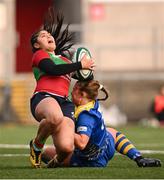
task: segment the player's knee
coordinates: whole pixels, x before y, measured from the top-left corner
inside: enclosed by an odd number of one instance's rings
[[[56,116],[56,114],[55,114],[52,112],[53,113],[49,113],[46,118],[47,122],[52,126],[50,127],[54,127],[52,128],[59,126],[62,122],[62,118],[64,117],[60,116]]]
[[[72,143],[63,143],[61,146],[61,151],[65,153],[69,153],[68,154],[72,152],[73,152],[74,148],[74,144]]]

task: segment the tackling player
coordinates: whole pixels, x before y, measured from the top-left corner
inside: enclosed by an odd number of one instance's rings
[[[76,120],[75,137],[75,149],[73,153],[65,163],[61,164],[56,158],[54,150],[50,148],[46,149],[43,154],[43,158],[44,162],[49,161],[47,167],[50,168],[61,166],[86,167],[103,167],[107,166],[108,162],[113,158],[115,151],[116,151],[127,156],[131,159],[135,161],[139,167],[157,167],[161,166],[161,161],[157,159],[149,158],[144,158],[139,151],[134,146],[126,137],[125,135],[112,128],[106,128],[102,114],[100,110],[99,103],[100,100],[105,100],[108,98],[108,94],[106,90],[103,86],[98,83],[100,82],[93,80],[89,80],[91,81],[77,82],[73,88],[72,97],[73,101],[76,106],[75,115]],[[101,99],[97,99],[100,90],[105,93],[105,97]]]

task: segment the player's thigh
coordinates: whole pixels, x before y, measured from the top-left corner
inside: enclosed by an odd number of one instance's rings
[[[47,97],[47,98],[42,99],[38,104],[36,107],[35,112],[35,116],[38,118],[36,119],[42,120],[40,119],[45,119],[50,121],[59,120],[63,118],[63,114],[60,107],[58,103],[55,99],[51,97]]]
[[[68,151],[69,151],[73,150],[74,146],[74,131],[75,127],[74,122],[73,120],[67,117],[64,117],[64,118],[61,125],[61,132],[60,130],[58,134],[56,134],[56,139],[55,143],[57,147],[58,146],[63,149],[63,148],[65,149],[66,147]]]
[[[107,130],[113,137],[116,142],[116,135],[118,131],[116,129],[112,128],[107,128]]]

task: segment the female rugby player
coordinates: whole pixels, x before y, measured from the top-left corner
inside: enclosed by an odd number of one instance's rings
[[[108,94],[105,88],[101,85],[100,85],[98,81],[94,80],[82,82],[77,82],[73,88],[72,97],[73,101],[76,106],[75,115],[76,122],[75,133],[75,149],[73,153],[65,163],[66,164],[61,164],[57,161],[54,150],[50,148],[46,149],[43,154],[43,158],[44,162],[48,162],[50,160],[47,166],[49,168],[60,166],[87,167],[105,167],[114,155],[115,151],[116,151],[127,156],[131,159],[135,161],[139,167],[156,167],[161,166],[161,162],[157,159],[147,158],[142,157],[141,153],[134,146],[126,137],[125,135],[112,128],[106,128],[102,114],[100,110],[99,103],[100,100],[105,100],[108,98]],[[101,99],[97,99],[100,90],[105,93],[105,97]]]
[[[33,95],[31,99],[31,111],[35,119],[39,122],[39,126],[36,137],[30,142],[30,161],[33,167],[41,167],[41,152],[47,138],[51,135],[55,146],[57,151],[57,158],[60,163],[73,151],[74,147],[74,120],[73,122],[74,105],[68,99],[68,95],[71,79],[71,73],[77,70],[82,69],[89,69],[94,70],[95,65],[93,60],[90,59],[88,60],[85,55],[81,61],[82,62],[73,63],[67,58],[65,53],[69,54],[68,53],[72,45],[73,45],[72,40],[73,36],[68,32],[68,25],[62,32],[63,16],[57,14],[57,19],[55,19],[55,13],[52,7],[48,13],[44,20],[43,27],[36,32],[32,35],[31,40],[32,51],[34,52],[32,60],[32,67],[34,75],[36,82],[36,87]]]

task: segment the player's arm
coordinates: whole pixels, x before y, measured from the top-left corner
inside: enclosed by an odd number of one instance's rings
[[[74,63],[68,64],[63,64],[55,65],[52,61],[51,59],[45,58],[47,59],[43,59],[39,62],[38,66],[40,69],[41,70],[47,74],[50,75],[58,76],[66,74],[68,74],[77,70],[82,69],[82,67],[81,62]]]
[[[79,115],[78,120],[76,122],[76,132],[74,137],[75,139],[74,138],[75,144],[75,146],[81,150],[82,150],[86,147],[88,143],[94,127],[95,125],[95,121],[94,117],[85,111],[84,113],[83,111],[83,113]]]
[[[75,140],[74,138],[75,143],[75,147],[80,148],[78,149],[83,150],[86,146],[89,140],[89,137],[85,134],[79,134],[75,133],[75,138],[74,136]]]
[[[38,50],[33,56],[32,62],[32,66],[37,67],[38,67],[44,72],[49,75],[54,75],[58,76],[61,75],[68,74],[77,70],[83,69],[85,68],[87,69],[88,67],[89,69],[92,64],[92,62],[91,62],[85,58],[86,59],[83,59],[79,62],[69,64],[65,64],[55,65],[49,57],[49,54],[46,52],[42,50]]]
[[[80,62],[73,63],[69,64],[65,64],[55,65],[52,61],[51,59],[47,58],[42,59],[38,64],[38,67],[44,72],[49,75],[55,75],[57,76],[71,73],[77,70],[84,69],[89,69],[93,70],[95,66],[94,61],[92,60],[88,60],[85,55]]]

